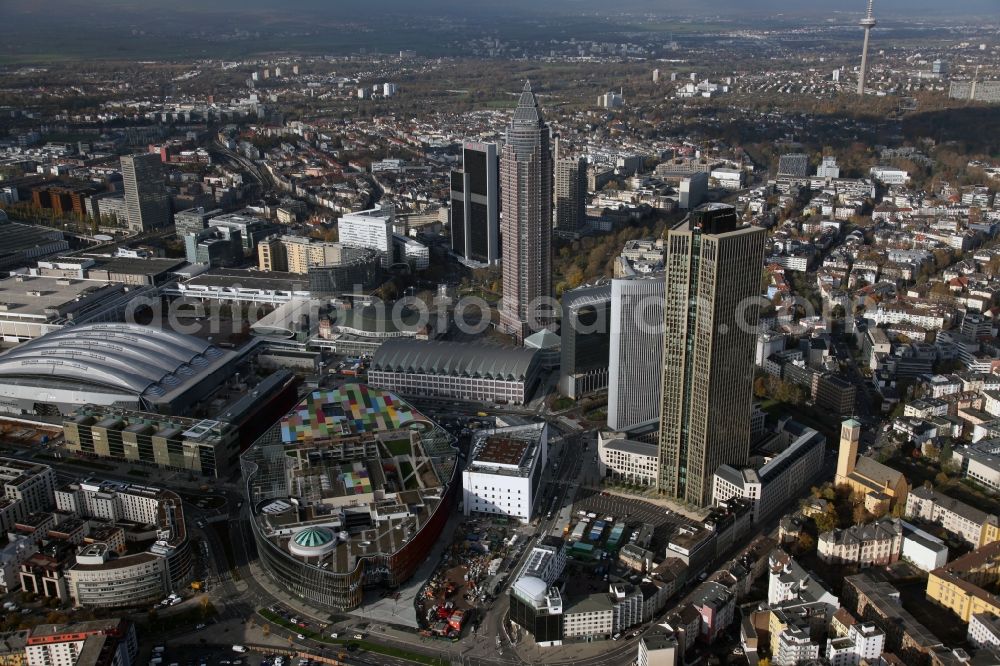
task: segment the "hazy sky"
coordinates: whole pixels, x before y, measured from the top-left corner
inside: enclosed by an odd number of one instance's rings
[[[790,0],[557,0],[408,0],[169,0],[21,0],[4,0],[5,12],[41,14],[58,17],[63,11],[88,16],[106,12],[138,13],[150,9],[157,12],[216,11],[232,12],[237,15],[262,10],[332,14],[342,14],[346,19],[352,11],[369,15],[382,11],[397,13],[455,12],[464,14],[485,13],[503,13],[511,11],[573,12],[582,10],[670,12],[731,15],[770,13],[801,14],[864,13],[867,0],[837,0],[833,2]],[[957,15],[980,15],[987,20],[1000,20],[1000,0],[876,0],[876,14],[886,17],[912,16],[919,14]]]
[[[240,57],[258,52],[347,53],[364,49],[378,51],[411,48],[428,55],[448,54],[447,40],[486,34],[515,42],[570,38],[627,41],[633,30],[651,36],[677,32],[679,38],[700,32],[702,22],[733,27],[784,29],[791,25],[855,25],[865,12],[866,0],[559,0],[0,0],[5,35],[0,42],[0,62],[84,58],[133,58]],[[994,25],[1000,22],[1000,0],[876,0],[875,13],[883,29],[900,25],[894,18],[929,18],[928,25]],[[694,20],[672,24],[674,18],[689,17]],[[216,34],[231,37],[213,43]]]

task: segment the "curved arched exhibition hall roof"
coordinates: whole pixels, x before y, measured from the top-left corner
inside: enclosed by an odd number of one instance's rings
[[[21,378],[55,380],[69,385],[100,386],[152,397],[162,395],[202,377],[213,363],[226,353],[213,345],[197,338],[151,327],[122,323],[97,323],[64,328],[28,342],[0,355],[0,380]]]

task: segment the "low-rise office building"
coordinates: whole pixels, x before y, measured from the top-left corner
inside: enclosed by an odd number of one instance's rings
[[[186,470],[213,477],[227,475],[235,466],[239,452],[238,430],[231,424],[217,420],[162,416],[154,413],[129,410],[106,406],[87,405],[70,414],[63,423],[65,445],[68,450],[86,455],[143,463],[165,468]]]
[[[771,613],[771,630],[772,658],[771,662],[776,666],[796,666],[801,663],[810,663],[818,659],[820,652],[820,643],[812,638],[809,621],[797,615],[778,610]]]
[[[512,586],[510,592],[510,620],[529,633],[537,644],[544,647],[561,645],[563,638],[563,601],[559,589],[538,578],[530,576],[522,576]]]
[[[189,303],[200,303],[210,305],[215,302],[228,304],[277,306],[295,300],[306,300],[310,298],[310,278],[299,274],[239,269],[213,268],[173,285],[167,285],[162,290],[164,295],[184,298]]]
[[[565,606],[563,616],[563,634],[565,638],[606,638],[613,633],[614,621],[614,605],[607,593],[594,593],[580,599],[571,604]]]
[[[817,431],[788,420],[782,427],[782,433],[789,442],[784,449],[757,469],[747,468],[740,470],[728,465],[722,465],[716,470],[713,481],[713,503],[718,504],[734,497],[741,497],[752,502],[753,522],[758,523],[772,516],[801,494],[812,482],[822,467],[826,438]]]
[[[855,623],[849,627],[847,637],[832,638],[828,641],[825,655],[831,666],[857,666],[861,663],[875,663],[882,654],[885,644],[885,634],[872,623]]]
[[[970,644],[977,649],[991,649],[995,651],[1000,648],[1000,617],[991,613],[973,613],[969,620],[967,636]]]
[[[657,478],[659,462],[658,445],[650,443],[627,439],[624,433],[598,432],[598,461],[601,475],[629,483],[647,486],[654,485]]]
[[[676,637],[673,632],[659,625],[640,637],[638,651],[637,666],[677,666],[679,654],[679,645]]]
[[[117,608],[147,605],[161,599],[173,590],[164,560],[151,553],[142,553],[121,558],[115,557],[106,545],[94,544],[85,547],[77,553],[76,562],[66,571],[70,596],[77,606]]]
[[[885,650],[893,653],[907,664],[922,664],[928,662],[933,651],[942,645],[941,641],[925,626],[915,619],[899,602],[899,591],[888,582],[875,580],[865,572],[845,577],[841,599],[845,607],[855,615],[872,623],[885,634]]]
[[[786,604],[803,603],[807,604],[816,603],[823,604],[832,613],[839,605],[837,597],[824,588],[818,580],[782,549],[775,549],[770,554],[768,560],[769,573],[767,602],[770,607],[780,607]]]
[[[40,258],[67,251],[69,246],[62,231],[38,225],[23,224],[9,221],[5,213],[0,211],[0,261],[0,270],[10,270],[24,266]]]
[[[3,457],[0,461],[0,482],[3,486],[4,498],[13,502],[22,502],[24,515],[49,510],[54,502],[56,475],[53,469],[47,465]],[[10,526],[0,525],[6,532]]]
[[[952,461],[958,465],[963,476],[994,490],[1000,489],[1000,440],[981,438],[973,443],[957,447],[953,450]],[[998,425],[996,421],[991,420],[984,423],[982,430],[987,431]]]
[[[56,491],[56,506],[58,510],[84,518],[132,524],[125,541],[142,542],[152,540],[152,545],[142,551],[121,553],[107,543],[96,541],[86,545],[77,553],[76,561],[66,572],[69,593],[75,605],[112,608],[140,606],[157,601],[189,581],[192,573],[191,557],[181,499],[173,492],[157,488],[113,482],[88,482],[68,484]]]

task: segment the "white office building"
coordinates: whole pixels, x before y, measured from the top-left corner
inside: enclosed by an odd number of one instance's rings
[[[977,649],[990,648],[996,649],[1000,647],[1000,618],[990,613],[975,613],[970,616],[968,627],[968,639],[970,644]]]
[[[68,484],[55,492],[56,508],[60,511],[113,522],[126,521],[144,524],[155,524],[159,522],[159,514],[162,498],[159,494],[159,490],[140,486],[132,486],[110,482],[83,482]]]
[[[678,641],[674,634],[663,625],[659,625],[641,637],[639,642],[637,662],[637,666],[676,666],[680,652]]]
[[[376,250],[382,258],[384,267],[388,267],[393,261],[393,232],[394,208],[390,206],[383,206],[377,208],[345,214],[338,222],[338,235],[341,245],[349,247],[370,248]]]
[[[825,178],[836,179],[840,177],[840,170],[835,156],[823,156],[821,165],[817,169],[816,176],[820,178]]]
[[[694,209],[704,201],[708,188],[709,174],[705,172],[697,172],[688,177],[682,178],[679,183],[678,192],[679,192],[678,207],[682,209]]]
[[[713,480],[713,503],[717,505],[733,497],[740,497],[750,500],[753,508],[753,519],[755,523],[765,520],[797,498],[806,490],[822,467],[825,448],[825,436],[812,429],[790,420],[784,423],[776,440],[784,439],[788,444],[783,450],[757,469],[750,468],[738,469],[728,465],[722,465],[716,470]]]
[[[828,641],[826,651],[826,657],[831,666],[857,666],[861,663],[875,663],[882,653],[885,646],[885,635],[874,623],[859,623],[851,626],[846,637],[835,638]]]
[[[873,166],[870,170],[870,175],[874,178],[880,181],[886,185],[905,185],[909,180],[909,176],[907,171],[890,167],[883,167]]]
[[[598,432],[598,458],[601,477],[608,476],[630,483],[651,486],[655,484],[658,472],[658,446],[655,444],[627,439],[623,433]]]
[[[664,341],[664,314],[665,282],[663,272],[651,275],[616,279],[612,280],[608,404],[607,426],[614,431],[627,432],[657,425],[659,420],[662,386],[662,360]]]
[[[903,534],[901,557],[923,571],[929,572],[945,565],[948,559],[948,547],[942,540],[906,522],[902,522]]]
[[[466,516],[477,514],[508,516],[526,524],[531,520],[547,458],[548,438],[548,427],[545,422],[531,425],[491,429],[477,433],[467,467],[462,473],[463,487],[463,511]]]
[[[518,577],[532,577],[542,580],[548,585],[554,584],[564,570],[567,559],[563,542],[557,537],[546,537],[532,548]]]

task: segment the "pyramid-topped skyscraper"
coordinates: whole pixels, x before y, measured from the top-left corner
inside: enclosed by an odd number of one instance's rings
[[[551,257],[553,160],[550,148],[550,130],[545,122],[530,84],[526,83],[508,128],[500,159],[500,173],[502,216],[503,295],[500,314],[500,329],[513,335],[519,342],[551,321],[553,313],[538,301],[544,297],[552,297],[552,262]]]

